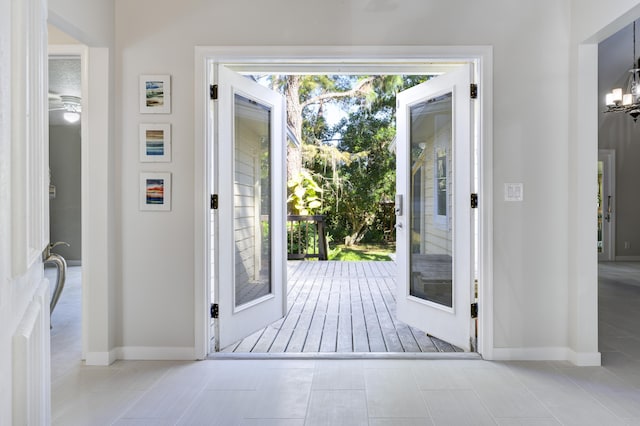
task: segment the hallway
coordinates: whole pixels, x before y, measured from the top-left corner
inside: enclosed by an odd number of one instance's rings
[[[63,301],[79,293],[72,291],[63,295],[53,318],[52,359],[53,425],[149,425],[196,424],[219,425],[385,425],[471,424],[484,425],[631,425],[640,423],[640,312],[640,264],[602,264],[600,268],[600,343],[604,367],[576,367],[566,362],[491,362],[480,360],[380,360],[372,359],[326,360],[212,360],[197,362],[163,361],[119,361],[108,367],[85,366],[76,358],[75,364],[60,361],[78,356],[77,347],[61,345],[58,339],[70,333],[66,327],[79,328],[80,321],[61,321]],[[633,269],[622,275],[616,266]],[[79,285],[70,281],[69,288]]]

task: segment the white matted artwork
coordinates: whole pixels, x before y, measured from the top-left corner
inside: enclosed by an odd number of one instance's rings
[[[139,129],[139,149],[141,162],[171,162],[171,125],[168,123],[141,123]]]
[[[167,114],[171,113],[171,80],[170,75],[141,75],[139,83],[140,95],[140,113],[150,113]]]
[[[171,173],[167,172],[142,172],[140,175],[140,191],[139,208],[143,211],[171,211]]]

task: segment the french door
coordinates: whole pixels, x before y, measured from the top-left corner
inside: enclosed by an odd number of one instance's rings
[[[602,149],[598,151],[598,238],[597,242],[598,258],[599,261],[615,261],[615,195],[615,150],[607,149]]]
[[[217,118],[217,131],[214,178],[214,189],[218,196],[218,209],[214,211],[214,232],[218,234],[214,241],[214,297],[218,304],[218,320],[215,335],[217,349],[223,348],[283,317],[286,311],[285,236],[285,131],[284,100],[282,96],[219,64],[218,69],[218,98],[213,107]]]
[[[466,64],[455,70],[432,79],[399,94],[397,106],[397,261],[398,265],[397,306],[398,319],[465,350],[470,351],[475,327],[471,315],[471,304],[474,300],[473,275],[473,221],[471,203],[473,160],[471,94],[471,66]]]

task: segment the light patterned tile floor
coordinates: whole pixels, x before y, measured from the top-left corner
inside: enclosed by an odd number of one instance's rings
[[[80,362],[78,345],[62,345],[75,331],[64,330],[72,322],[61,310],[54,313],[52,343],[52,411],[53,425],[250,425],[271,426],[334,425],[410,426],[419,425],[640,425],[640,310],[636,308],[640,302],[640,286],[624,284],[624,275],[609,279],[606,270],[600,286],[600,324],[603,359],[603,367],[576,367],[566,362],[492,362],[477,360],[213,360],[195,362],[119,361],[108,367],[86,367]]]

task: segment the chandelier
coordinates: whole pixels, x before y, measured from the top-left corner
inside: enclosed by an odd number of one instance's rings
[[[604,112],[624,112],[630,115],[635,123],[640,115],[640,57],[636,65],[636,24],[634,20],[633,27],[633,50],[632,67],[629,71],[626,92],[621,88],[615,88],[611,92],[606,94],[605,100],[607,108]]]

